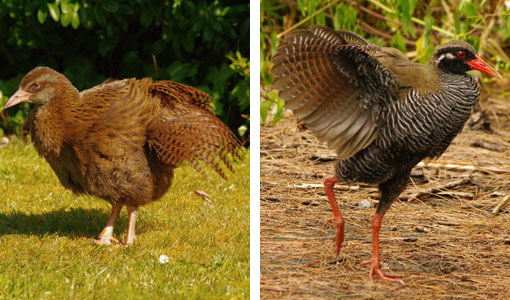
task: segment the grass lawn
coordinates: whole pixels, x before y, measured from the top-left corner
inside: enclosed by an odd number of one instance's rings
[[[210,170],[207,178],[194,171],[192,167],[186,166],[177,169],[172,187],[162,200],[140,207],[137,223],[137,239],[131,248],[90,246],[90,240],[98,235],[105,223],[111,208],[108,202],[89,196],[77,196],[63,188],[45,160],[39,157],[31,144],[15,140],[0,150],[0,299],[180,299],[184,298],[201,299],[240,299],[249,298],[249,153],[245,155],[244,161],[235,163],[235,174],[224,180]],[[125,236],[127,225],[127,215],[124,207],[115,229],[115,236],[120,239]],[[209,194],[213,199],[205,200],[194,194],[195,189]],[[168,263],[159,263],[160,254],[168,256]]]

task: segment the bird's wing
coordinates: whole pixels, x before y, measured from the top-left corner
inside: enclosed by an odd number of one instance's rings
[[[226,177],[222,165],[233,172],[230,155],[240,158],[240,145],[238,140],[228,127],[211,112],[208,104],[200,99],[210,99],[209,95],[199,90],[189,86],[169,81],[159,81],[152,87],[148,89],[161,99],[161,109],[157,124],[151,126],[148,141],[151,148],[155,150],[160,160],[166,163],[178,166],[185,160],[190,161],[195,168],[203,173],[200,167],[202,163],[214,169],[220,176]],[[165,87],[164,83],[171,83]]]
[[[280,97],[284,99],[287,108],[291,109],[298,118],[304,121],[307,127],[332,148],[336,150],[339,158],[348,158],[372,143],[377,136],[377,116],[380,109],[398,98],[398,80],[372,55],[382,50],[355,34],[346,31],[336,32],[323,26],[313,26],[308,30],[294,31],[284,37],[274,57],[272,72],[275,76],[273,87],[278,90]]]
[[[214,102],[210,95],[206,93],[201,90],[188,85],[183,84],[168,80],[155,81],[149,88],[149,91],[154,94],[159,94],[163,99],[163,103],[189,103],[197,107],[210,111],[212,111],[212,107],[209,103]]]
[[[344,44],[355,45],[356,45],[364,47],[372,48],[375,46],[374,45],[362,37],[355,33],[348,31],[344,30],[332,31],[328,29],[330,31],[336,35]],[[326,27],[321,27],[324,28]]]
[[[147,79],[138,80],[132,79],[125,79],[112,82],[80,92],[80,106],[75,113],[81,125],[77,124],[76,130],[82,131],[75,134],[75,143],[83,145],[91,153],[96,152],[97,156],[109,159],[119,158],[130,155],[134,148],[141,149],[146,142],[146,127],[152,120],[156,110],[150,101],[148,90],[151,80]]]

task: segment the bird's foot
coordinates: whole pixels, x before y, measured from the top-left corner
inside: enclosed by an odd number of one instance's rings
[[[94,245],[108,246],[113,244],[115,245],[121,243],[116,238],[109,236],[111,237],[102,237],[95,239],[91,240],[91,244]]]
[[[336,231],[335,251],[336,255],[338,255],[339,254],[344,237],[344,222],[342,218],[333,217],[328,219],[328,222],[333,223],[334,223]]]
[[[396,274],[383,273],[381,269],[380,270],[380,265],[379,261],[372,258],[370,260],[362,262],[363,265],[370,264],[370,271],[369,275],[371,280],[373,280],[373,275],[375,274],[381,279],[386,281],[404,284],[404,281],[400,278],[403,276]]]
[[[134,241],[137,238],[134,236],[130,238],[127,236],[123,239],[122,244],[122,245],[126,247],[131,246],[132,246]]]

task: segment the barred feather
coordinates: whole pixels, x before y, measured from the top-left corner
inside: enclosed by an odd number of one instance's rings
[[[209,103],[214,102],[210,95],[196,88],[183,84],[168,80],[164,81],[157,81],[152,84],[149,88],[149,92],[153,94],[158,94],[164,98],[164,102],[169,103],[189,103],[199,108],[211,111],[212,109]]]
[[[177,90],[174,84],[168,81],[159,81],[149,88],[152,92],[156,91],[162,95],[162,105],[159,123],[149,138],[148,143],[157,153],[159,158],[166,163],[178,166],[185,160],[190,161],[195,168],[200,172],[199,161],[214,169],[220,176],[225,177],[224,167],[233,172],[232,165],[228,154],[240,159],[240,144],[235,136],[209,109],[209,105],[199,99],[205,96],[210,99],[208,95],[195,88],[179,84]],[[166,87],[166,83],[171,83],[170,87]],[[174,94],[166,94],[169,90]]]
[[[313,26],[308,30],[298,30],[285,35],[273,59],[274,87],[285,101],[285,105],[321,140],[337,151],[339,161],[336,167],[336,177],[351,181],[358,181],[379,184],[383,192],[378,212],[384,212],[403,189],[411,168],[424,158],[438,156],[442,154],[462,128],[479,96],[478,86],[472,77],[465,72],[469,69],[468,59],[476,59],[475,50],[467,43],[460,41],[451,41],[436,49],[429,64],[424,65],[410,62],[398,49],[377,47],[356,34],[345,31],[335,31],[322,26]],[[457,58],[457,51],[464,51],[466,58]]]

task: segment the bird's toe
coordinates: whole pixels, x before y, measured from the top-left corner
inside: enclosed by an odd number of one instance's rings
[[[109,246],[113,244],[114,245],[121,243],[117,240],[118,239],[111,237],[107,237],[109,238],[102,238],[92,239],[91,242],[92,245]]]

